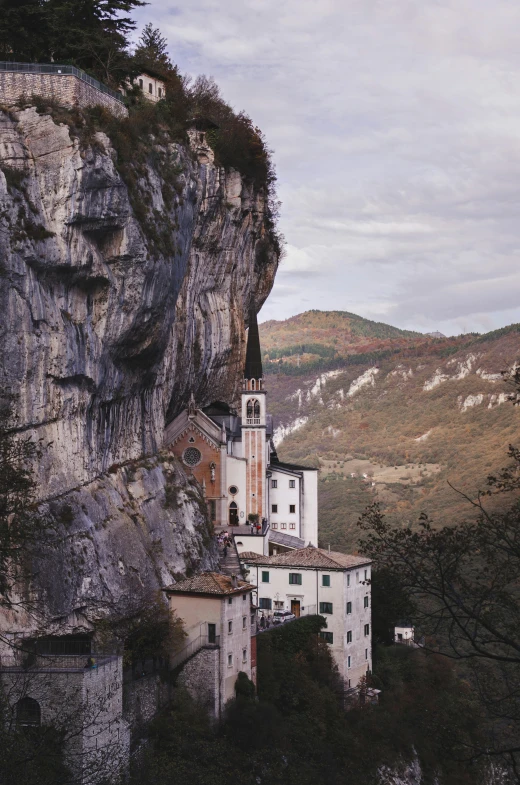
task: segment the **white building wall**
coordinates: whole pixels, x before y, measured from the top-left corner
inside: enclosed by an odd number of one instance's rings
[[[347,679],[350,679],[350,686],[355,687],[368,669],[372,671],[372,634],[371,611],[371,566],[352,568],[344,573],[345,619],[345,646],[344,650],[345,662],[345,681],[348,687]],[[352,602],[352,614],[346,614],[346,602]],[[347,644],[347,634],[348,630],[352,631],[352,642]],[[369,624],[369,634],[365,635],[365,624]],[[365,596],[368,596],[368,607],[365,608]],[[350,667],[348,669],[348,656],[352,657]]]
[[[291,610],[292,599],[300,602],[300,609],[303,615],[320,613],[320,603],[332,603],[333,614],[321,613],[327,620],[327,631],[333,633],[332,654],[346,686],[355,687],[368,669],[372,670],[371,631],[371,590],[370,583],[365,582],[365,570],[370,581],[370,566],[346,570],[304,569],[295,567],[263,566],[247,562],[246,567],[249,571],[246,579],[257,587],[257,605],[263,598],[272,600],[272,611],[279,609]],[[289,573],[302,574],[302,585],[289,584]],[[330,576],[330,587],[323,585],[323,575]],[[269,572],[269,581],[265,583],[262,579],[262,572]],[[347,602],[352,602],[352,611],[347,615]],[[352,631],[352,642],[347,642],[347,632]],[[365,635],[365,624],[369,624],[369,634]],[[365,608],[364,596],[368,596],[368,607]]]
[[[300,478],[297,474],[293,476],[285,472],[279,471],[271,467],[272,475],[269,481],[269,520],[273,530],[280,531],[296,537],[301,537]],[[295,505],[295,513],[289,513],[290,505]],[[290,488],[290,481],[294,481],[296,488]],[[277,505],[277,512],[273,512],[273,505]],[[273,481],[277,482],[277,487],[273,487]]]
[[[134,79],[134,83],[141,87],[144,97],[151,101],[156,102],[165,98],[165,83],[161,80],[144,73]]]
[[[300,537],[304,540],[306,545],[311,544],[318,548],[318,471],[303,471],[302,504],[302,511],[301,518],[302,520]]]
[[[246,511],[246,474],[247,462],[243,459],[228,455],[226,457],[226,465],[227,485],[225,489],[228,509],[230,504],[233,500],[237,503],[239,512],[239,520],[241,524],[247,522]],[[234,496],[229,494],[229,487],[235,485],[238,489],[238,493]]]
[[[250,592],[222,599],[221,612],[220,650],[221,654],[221,679],[220,683],[221,705],[222,710],[227,701],[234,697],[234,689],[237,676],[240,671],[244,672],[251,680],[251,624],[250,619],[251,611]],[[229,631],[228,622],[232,622],[232,631]],[[231,657],[231,664],[228,663]]]

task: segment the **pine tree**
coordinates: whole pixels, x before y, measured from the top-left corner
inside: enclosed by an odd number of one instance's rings
[[[134,56],[137,63],[144,68],[150,68],[165,74],[174,69],[168,53],[168,47],[167,42],[158,28],[153,28],[152,24],[148,23],[142,31]]]

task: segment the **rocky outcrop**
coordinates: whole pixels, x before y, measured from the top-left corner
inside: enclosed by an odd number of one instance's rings
[[[86,139],[52,117],[32,108],[0,113],[0,385],[16,394],[16,428],[44,444],[44,456],[36,468],[39,498],[50,505],[67,503],[74,512],[74,536],[59,558],[53,581],[41,578],[51,612],[63,613],[90,592],[91,599],[109,593],[158,585],[173,573],[211,564],[211,553],[200,547],[202,522],[197,500],[187,499],[183,518],[172,529],[159,500],[168,480],[159,464],[142,477],[143,495],[135,498],[126,473],[116,468],[159,452],[165,423],[180,412],[192,391],[199,406],[216,399],[233,400],[241,376],[248,309],[258,310],[270,291],[279,258],[267,214],[265,192],[256,190],[235,171],[226,171],[185,145],[149,137],[149,156],[139,165],[137,179],[125,182],[119,171],[117,154],[109,138],[101,131]],[[162,543],[165,563],[151,559],[149,545]],[[88,556],[83,566],[75,549],[82,536]],[[121,510],[130,502],[139,522],[129,522]],[[74,572],[74,589],[64,588],[67,570]],[[119,572],[119,554],[126,572]],[[140,562],[134,574],[132,560]]]

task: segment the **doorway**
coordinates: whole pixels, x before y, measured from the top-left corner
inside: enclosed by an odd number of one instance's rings
[[[238,507],[235,501],[230,503],[229,510],[229,525],[234,526],[239,525]]]
[[[292,601],[291,599],[291,613],[293,613],[296,617],[300,617],[300,601],[298,600],[293,599]]]

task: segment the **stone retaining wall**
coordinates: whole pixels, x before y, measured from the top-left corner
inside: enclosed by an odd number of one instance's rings
[[[194,699],[207,710],[213,716],[217,718],[220,714],[220,684],[220,670],[219,666],[220,648],[203,648],[184,665],[178,679],[178,684],[183,685]]]
[[[110,95],[103,92],[72,74],[54,74],[11,72],[0,72],[0,104],[7,106],[13,106],[22,98],[29,99],[33,95],[54,101],[63,106],[71,107],[76,106],[82,107],[103,106],[119,118],[128,117],[128,111],[122,103]]]

